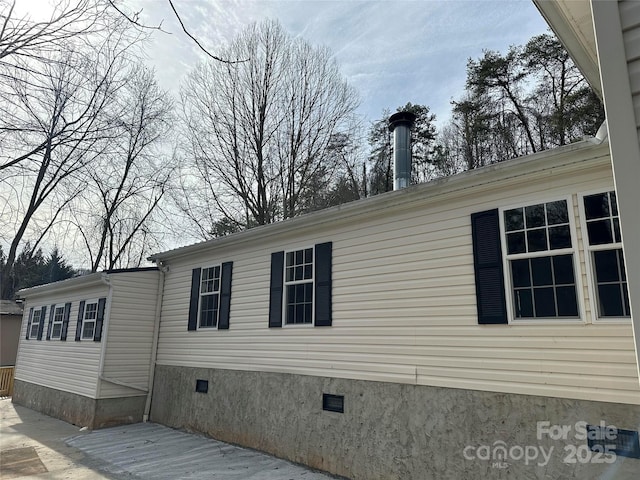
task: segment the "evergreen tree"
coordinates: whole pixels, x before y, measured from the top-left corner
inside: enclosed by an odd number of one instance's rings
[[[0,272],[4,281],[9,282],[2,287],[5,294],[5,299],[13,299],[17,291],[21,289],[70,278],[76,275],[76,271],[63,259],[57,248],[54,248],[50,256],[46,258],[40,248],[34,250],[28,242],[17,257],[11,271],[7,271],[6,256],[0,246]]]
[[[602,104],[572,61],[565,49],[553,35],[545,34],[534,37],[524,46],[512,46],[505,55],[494,51],[486,51],[480,59],[468,61],[466,91],[462,99],[452,102],[452,120],[445,130],[448,134],[440,136],[439,142],[449,158],[444,162],[450,165],[462,165],[464,169],[470,169],[574,142],[588,135],[594,135],[604,120],[604,112]]]

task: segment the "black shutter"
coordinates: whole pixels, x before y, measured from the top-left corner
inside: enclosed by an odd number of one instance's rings
[[[94,341],[101,342],[104,319],[105,310],[106,298],[100,298],[98,301],[97,311],[97,315],[94,334]]]
[[[64,311],[63,322],[62,324],[60,340],[62,341],[66,341],[68,329],[69,320],[71,307],[71,303],[69,302],[65,304]]]
[[[201,272],[201,268],[196,268],[192,270],[192,278],[190,300],[188,322],[188,331],[195,331],[197,328],[198,306],[199,302],[200,286]]]
[[[270,296],[269,313],[269,327],[282,327],[282,316],[283,286],[284,251],[280,251],[272,253],[271,258]]]
[[[332,326],[332,242],[328,242],[315,245],[315,326]]]
[[[76,330],[75,335],[75,341],[81,341],[82,325],[83,317],[85,304],[84,300],[80,302],[79,306],[77,322]]]
[[[29,311],[29,315],[27,329],[25,338],[28,340],[29,339],[32,321],[33,313],[34,309],[32,306]]]
[[[49,320],[47,328],[46,340],[50,340],[51,338],[52,325],[54,320],[55,304],[51,305],[50,310]]]
[[[47,307],[43,305],[41,313],[39,326],[37,339],[41,341],[42,338],[46,316]]]
[[[471,214],[473,247],[478,323],[483,324],[508,324],[507,318],[502,255],[498,209]]]
[[[220,298],[218,329],[229,329],[230,306],[232,279],[232,272],[233,262],[226,262],[222,264]]]

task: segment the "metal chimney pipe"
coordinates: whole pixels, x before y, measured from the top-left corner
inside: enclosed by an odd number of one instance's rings
[[[389,129],[393,134],[394,139],[393,143],[394,163],[394,190],[398,190],[409,186],[411,178],[411,132],[416,116],[410,112],[399,112],[392,115],[389,119]]]

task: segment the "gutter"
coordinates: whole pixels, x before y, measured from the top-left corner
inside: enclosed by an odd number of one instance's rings
[[[151,356],[149,370],[149,378],[147,392],[147,397],[143,415],[143,422],[148,423],[151,406],[157,356],[162,305],[163,301],[165,274],[168,270],[168,266],[163,265],[161,261],[158,261],[158,265],[160,273],[158,281],[158,287],[156,297],[156,307]]]

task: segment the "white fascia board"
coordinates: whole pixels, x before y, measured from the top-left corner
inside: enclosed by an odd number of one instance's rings
[[[570,165],[606,155],[608,151],[604,142],[591,138],[573,144],[486,166],[429,182],[351,202],[268,225],[257,227],[237,233],[155,254],[147,258],[154,262],[162,262],[180,257],[230,246],[249,243],[280,235],[293,233],[311,228],[316,228],[326,224],[334,225],[338,222],[349,221],[355,217],[360,217],[426,202],[437,197],[474,188],[479,195],[483,190],[483,185],[488,191],[497,181],[529,175],[536,172]]]
[[[91,287],[101,284],[109,285],[108,274],[101,272],[90,274],[60,281],[18,290],[17,295],[20,298],[27,298],[64,292]]]

